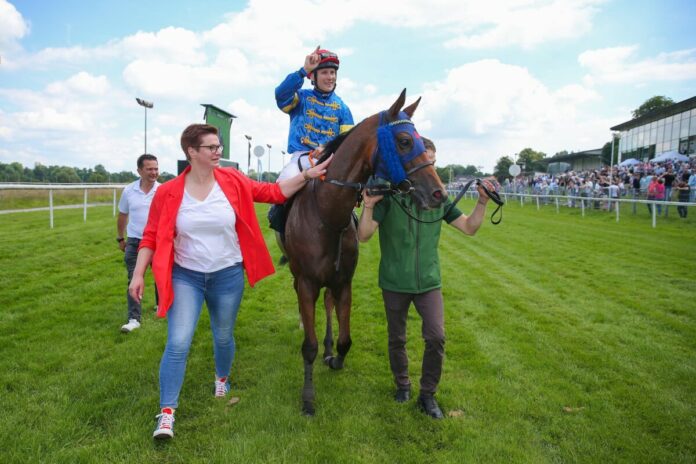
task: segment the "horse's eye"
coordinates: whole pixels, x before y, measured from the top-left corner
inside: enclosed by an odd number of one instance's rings
[[[400,147],[404,148],[408,148],[411,144],[411,140],[409,139],[400,139],[399,142]]]

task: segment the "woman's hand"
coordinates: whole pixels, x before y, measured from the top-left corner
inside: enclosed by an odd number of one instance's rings
[[[332,153],[325,161],[314,166],[304,171],[303,174],[307,174],[303,177],[307,180],[319,177],[325,174],[328,166],[330,163],[334,155]]]
[[[131,282],[128,289],[130,296],[139,304],[142,300],[144,289],[144,280],[143,276],[139,275],[133,275]]]

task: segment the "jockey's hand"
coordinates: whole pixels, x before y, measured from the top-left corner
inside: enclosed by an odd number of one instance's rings
[[[321,176],[325,174],[328,167],[334,155],[330,155],[325,161],[314,166],[306,170],[307,176],[310,178],[316,178]]]
[[[490,192],[496,191],[500,188],[499,184],[495,178],[491,176],[482,180],[482,185],[477,185],[477,189],[479,196],[479,202],[485,205],[488,202],[489,198],[482,186],[483,184]]]
[[[362,195],[364,206],[365,207],[369,208],[373,208],[375,204],[379,202],[383,197],[383,195],[375,195],[373,196],[369,195],[368,189],[367,188],[363,190]]]
[[[321,59],[318,51],[321,47],[318,45],[316,49],[311,53],[305,57],[305,59],[303,67],[306,73],[309,74],[317,67]]]

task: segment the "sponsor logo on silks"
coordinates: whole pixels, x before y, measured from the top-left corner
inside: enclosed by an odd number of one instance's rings
[[[304,124],[304,128],[310,131],[317,133],[321,133],[321,131],[310,124],[309,123],[305,123],[307,124]]]
[[[318,146],[319,146],[319,144],[310,140],[307,136],[300,138],[301,143],[305,145]]]
[[[313,96],[311,96],[307,98],[308,102],[334,109],[334,110],[338,110],[341,106],[338,102],[326,103],[323,102],[317,99]]]

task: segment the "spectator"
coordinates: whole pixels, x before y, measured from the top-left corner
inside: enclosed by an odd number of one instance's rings
[[[150,154],[142,154],[137,160],[137,171],[140,178],[124,188],[119,203],[119,212],[117,220],[117,240],[119,248],[124,252],[124,259],[127,271],[128,285],[130,285],[137,258],[138,248],[143,235],[143,230],[146,224],[151,202],[160,184],[157,180],[159,175],[157,158]],[[128,333],[140,327],[142,311],[141,303],[130,296],[127,290],[127,323],[121,327],[121,332]],[[155,311],[157,308],[157,290],[155,286]]]

